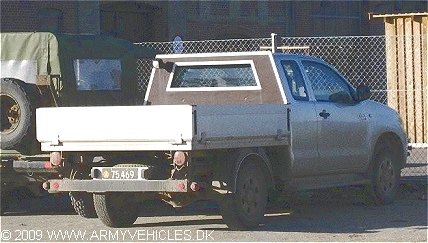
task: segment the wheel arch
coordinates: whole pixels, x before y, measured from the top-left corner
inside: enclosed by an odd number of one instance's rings
[[[31,105],[35,108],[41,107],[40,106],[41,96],[37,89],[38,89],[37,85],[29,82],[25,82],[24,80],[18,78],[2,77],[1,80],[1,82],[8,80],[15,83],[20,86],[23,90],[29,97],[31,101]]]
[[[2,82],[4,80],[9,80],[19,83],[20,85],[22,85],[20,84],[25,85],[30,83],[24,81],[24,80],[18,78],[10,77],[1,77]]]
[[[265,151],[263,148],[247,148],[245,149],[240,149],[239,152],[238,159],[234,167],[232,180],[230,181],[233,183],[231,188],[232,192],[236,192],[237,181],[239,172],[243,165],[247,163],[254,163],[258,165],[262,169],[264,176],[268,183],[266,187],[271,188],[274,186],[274,180],[272,166],[270,163]]]
[[[400,162],[400,168],[404,168],[406,161],[406,155],[405,148],[400,138],[396,133],[392,132],[385,132],[381,134],[380,134],[376,140],[376,142],[373,148],[371,155],[371,163],[370,168],[372,168],[373,164],[374,157],[377,150],[379,149],[385,144],[389,145],[397,157],[399,162]]]

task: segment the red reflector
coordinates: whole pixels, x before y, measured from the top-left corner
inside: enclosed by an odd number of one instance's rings
[[[178,184],[178,189],[182,191],[186,190],[185,189],[185,184],[182,182]]]
[[[49,162],[51,161],[46,161],[44,164],[44,168],[47,169],[53,169],[53,167],[51,163]]]
[[[59,188],[59,184],[56,182],[55,181],[52,185],[52,186],[54,189],[58,189]]]

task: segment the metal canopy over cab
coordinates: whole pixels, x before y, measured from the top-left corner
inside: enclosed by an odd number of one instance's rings
[[[156,105],[183,104],[197,105],[204,104],[255,104],[278,103],[286,104],[287,100],[283,91],[278,73],[275,67],[274,59],[272,53],[267,51],[261,51],[257,52],[188,54],[157,55],[154,67],[146,95],[145,100],[146,104]]]

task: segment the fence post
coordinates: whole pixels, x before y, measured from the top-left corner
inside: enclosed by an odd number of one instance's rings
[[[276,53],[277,51],[277,34],[273,33],[271,33],[271,37],[272,49],[272,53]]]

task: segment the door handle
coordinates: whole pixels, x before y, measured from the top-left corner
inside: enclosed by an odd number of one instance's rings
[[[318,114],[325,119],[327,119],[330,115],[330,113],[329,113],[325,110],[321,110],[323,111]]]

